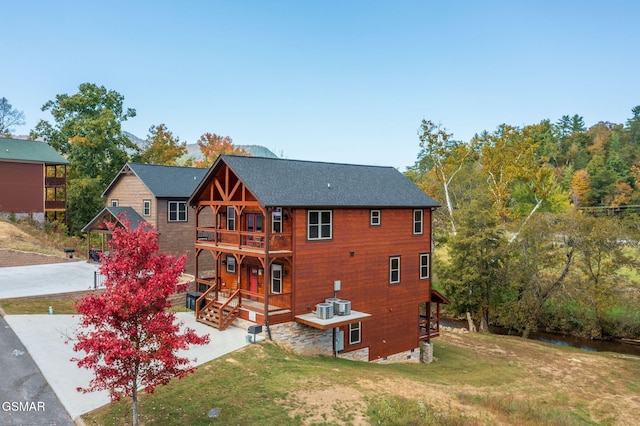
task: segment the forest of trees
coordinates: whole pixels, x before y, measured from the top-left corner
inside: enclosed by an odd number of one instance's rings
[[[468,318],[470,327],[488,331],[490,325],[499,325],[526,336],[538,328],[595,338],[640,337],[640,276],[637,272],[640,227],[640,106],[635,106],[625,124],[601,122],[587,128],[581,115],[566,115],[554,122],[547,120],[521,127],[504,124],[491,132],[483,131],[468,141],[458,141],[444,127],[429,120],[420,122],[417,141],[419,150],[416,163],[404,173],[443,206],[435,211],[434,285],[452,302],[447,313]],[[100,194],[127,161],[176,165],[187,147],[162,124],[151,126],[143,147],[133,144],[122,130],[122,123],[136,115],[135,109],[125,109],[122,94],[85,82],[74,95],[60,94],[41,108],[52,113],[54,122],[40,121],[31,132],[31,138],[43,138],[70,161],[68,180],[68,233],[75,234],[104,207]],[[205,158],[193,166],[208,167],[220,153],[246,154],[234,146],[230,137],[206,132],[197,142]],[[23,114],[2,97],[0,127],[4,134],[25,121]]]
[[[640,106],[636,106],[625,124],[601,122],[587,128],[579,115],[564,116],[554,123],[548,120],[522,127],[502,125],[492,132],[482,132],[467,142],[457,141],[444,127],[424,119],[419,130],[420,150],[415,163],[405,174],[442,204],[435,214],[435,237],[434,284],[451,302],[447,313],[468,318],[470,329],[488,330],[491,325],[501,326],[523,335],[542,329],[594,338],[639,337],[640,330],[640,278],[636,270],[639,258],[640,220],[637,209],[640,204]]]

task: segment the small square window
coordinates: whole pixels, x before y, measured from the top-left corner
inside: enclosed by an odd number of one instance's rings
[[[186,202],[180,202],[170,201],[168,204],[168,222],[187,222],[187,215]]]
[[[332,238],[332,211],[328,210],[321,210],[317,211],[308,211],[308,240],[326,240]]]
[[[381,222],[381,211],[379,210],[371,210],[370,213],[370,225],[373,226],[380,226]]]
[[[114,207],[118,207],[119,203],[120,202],[116,199],[112,199],[111,202],[111,206]]]

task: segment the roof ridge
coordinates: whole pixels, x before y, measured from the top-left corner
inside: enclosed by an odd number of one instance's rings
[[[397,170],[398,169],[392,166],[372,165],[365,164],[345,163],[327,161],[307,160],[296,159],[264,157],[260,157],[246,156],[230,154],[222,154],[219,156],[226,158],[230,157],[237,158],[243,158],[260,160],[281,161],[291,162],[308,163],[330,165],[346,166],[363,167],[385,168],[389,168]]]

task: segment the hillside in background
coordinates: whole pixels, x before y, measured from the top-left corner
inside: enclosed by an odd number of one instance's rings
[[[270,158],[278,158],[278,156],[269,149],[260,145],[235,145],[236,147],[241,148],[248,152],[252,156]],[[196,160],[202,160],[202,155],[199,147],[196,142],[192,144],[187,144],[187,154],[182,157],[182,161],[190,158]],[[144,147],[145,140],[140,138],[133,134],[125,131],[122,132],[140,148]]]

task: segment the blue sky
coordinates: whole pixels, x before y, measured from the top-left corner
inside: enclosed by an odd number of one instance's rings
[[[117,91],[138,114],[122,128],[144,139],[150,126],[163,123],[182,141],[193,143],[206,131],[230,136],[236,144],[260,144],[285,158],[393,166],[402,170],[413,164],[419,151],[417,131],[423,117],[444,125],[457,139],[466,141],[483,130],[493,131],[501,123],[523,126],[548,118],[555,122],[563,115],[581,114],[588,126],[600,121],[626,123],[633,107],[640,104],[640,2],[630,1],[296,1],[38,1],[4,2],[1,17],[3,37],[0,94],[26,115],[26,124],[15,131],[25,135],[41,119],[52,120],[40,107],[60,93],[75,94],[81,83],[89,82]]]

